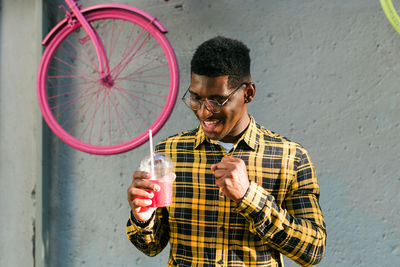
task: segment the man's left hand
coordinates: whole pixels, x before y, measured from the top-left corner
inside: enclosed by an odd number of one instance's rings
[[[225,196],[238,203],[242,200],[248,189],[250,184],[248,178],[246,166],[243,160],[239,158],[228,156],[222,158],[221,162],[212,165],[211,169],[214,173],[216,180],[216,184],[221,190]]]

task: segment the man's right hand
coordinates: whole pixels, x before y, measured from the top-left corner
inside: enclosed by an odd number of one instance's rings
[[[160,189],[159,185],[156,184],[149,181],[151,177],[150,173],[141,171],[136,171],[133,175],[132,183],[129,187],[127,191],[127,196],[129,204],[131,208],[132,213],[137,220],[143,222],[149,221],[153,214],[156,209],[155,207],[148,207],[152,202],[151,198],[153,198],[154,194],[152,191],[159,191]]]

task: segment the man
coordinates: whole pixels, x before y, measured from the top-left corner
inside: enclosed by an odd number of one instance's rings
[[[148,181],[149,173],[134,172],[132,183],[128,190],[128,200],[131,207],[131,215],[127,225],[127,234],[132,243],[147,255],[154,256],[170,242],[169,266],[283,266],[281,253],[304,266],[316,264],[323,258],[326,237],[325,222],[318,202],[319,192],[315,171],[307,152],[303,147],[258,125],[247,111],[247,106],[255,97],[255,85],[251,82],[249,49],[242,42],[222,37],[216,37],[205,42],[197,48],[191,62],[191,83],[182,100],[192,109],[201,124],[198,128],[171,137],[156,146],[156,152],[169,154],[174,161],[176,176],[172,206],[165,208],[143,208],[150,204],[148,199],[160,188]]]

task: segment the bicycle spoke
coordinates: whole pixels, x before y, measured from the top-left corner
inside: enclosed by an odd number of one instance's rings
[[[99,67],[97,64],[96,60],[96,56],[93,56],[91,57],[88,52],[86,47],[83,45],[86,43],[89,41],[90,41],[90,39],[89,35],[87,35],[84,37],[79,38],[78,33],[76,32],[74,32],[74,36],[76,40],[82,49],[80,49],[69,40],[66,40],[66,42],[72,46],[77,52],[79,56],[84,58],[90,62],[94,68],[95,72],[99,72]]]
[[[111,138],[112,140],[111,135],[111,112],[110,101],[107,101],[108,105],[108,114],[109,130],[108,128],[109,132],[108,130],[109,136],[109,145],[111,145]],[[109,99],[108,96],[110,94],[107,94],[107,99]]]
[[[135,105],[126,98],[123,98],[130,106],[141,118],[147,125],[147,127],[150,127],[151,124],[147,121],[143,114],[136,108],[136,105]],[[149,109],[140,102],[135,99],[135,97],[131,98],[140,105],[139,106],[143,107],[143,108],[154,116],[156,117],[158,115],[156,115]],[[121,92],[123,92],[122,90]],[[139,129],[138,131],[140,131]]]
[[[165,84],[154,82],[149,81],[145,81],[134,79],[129,79],[129,81],[130,81],[142,84],[154,85],[156,86],[168,88],[169,86],[169,84]]]
[[[126,41],[126,45],[122,53],[120,54],[122,55],[126,55],[127,53],[128,48],[129,50],[129,44],[131,43],[135,30],[137,26],[135,23],[133,26],[132,24],[132,28],[129,34],[128,40]],[[143,31],[142,32],[143,34]]]
[[[145,31],[142,28],[142,31],[136,39],[130,48],[128,48],[131,41],[132,40],[134,31],[135,31],[136,25],[133,25],[127,43],[123,52],[122,55],[120,62],[115,65],[111,71],[110,69],[110,73],[112,73],[117,69],[119,68],[121,64],[128,56],[134,48]]]
[[[141,53],[136,55],[136,53],[141,49],[140,47],[137,51],[136,50],[134,55],[132,55],[136,60],[141,57],[141,56],[146,55],[152,50],[153,50],[158,47],[159,47],[159,44],[157,44],[152,47],[146,50]],[[147,64],[149,64],[159,59],[165,55],[162,54],[154,59]],[[131,57],[128,63],[134,58],[132,57]],[[144,41],[146,42],[151,39],[148,38],[148,39]],[[141,47],[143,47],[144,43],[142,43]],[[122,71],[124,68],[120,71],[122,72]],[[150,37],[149,34],[148,37]]]
[[[145,102],[155,107],[157,107],[161,109],[163,108],[163,106],[153,102],[146,99],[130,93],[125,90],[125,89],[118,87],[119,92],[123,93],[128,96],[132,99],[142,107],[149,113],[153,115],[155,117],[157,117],[157,113],[156,115],[154,112],[141,102],[142,101]],[[142,100],[140,101],[138,100]]]
[[[144,38],[139,46],[131,56],[127,59],[125,58],[128,56],[129,56],[133,49],[136,45],[138,40],[140,39],[144,32],[144,28],[140,36],[135,42],[135,43],[131,48],[127,54],[123,59],[121,59],[120,63],[117,64],[116,67],[118,66],[118,68],[113,67],[115,68],[111,71],[112,74],[114,69],[118,69],[116,70],[116,74],[113,75],[114,79],[117,79],[120,74],[131,61],[135,56],[137,53],[150,38],[150,34],[148,33],[147,33],[145,38]],[[126,61],[123,63],[124,59]]]
[[[60,97],[69,95],[77,93],[82,91],[86,89],[85,87],[83,88],[77,89],[65,92],[61,93],[51,96],[50,96],[46,99],[50,100]]]
[[[114,103],[115,111],[116,111],[118,120],[120,120],[124,127],[125,131],[129,137],[130,140],[132,135],[131,135],[129,130],[127,126],[118,111],[118,108],[115,107],[115,105]],[[127,111],[125,109],[122,104],[118,99],[116,96],[114,91],[112,91],[111,94],[112,94],[114,98],[116,103],[120,106],[122,111],[129,117],[131,121],[133,121],[131,117]],[[122,137],[120,134],[120,141],[122,144]]]
[[[121,87],[117,87],[114,89],[116,89],[128,96],[136,100],[138,99],[149,104],[159,108],[163,108],[163,105],[158,104],[147,99],[131,93],[128,90]],[[167,97],[162,97],[165,98]],[[162,104],[164,104],[163,102]]]
[[[73,83],[65,84],[60,84],[51,86],[47,86],[48,89],[57,89],[66,87],[67,88],[72,87],[76,87],[84,85],[88,83],[94,83],[89,81],[84,81],[82,82]]]
[[[137,52],[140,51],[145,44],[145,43],[149,41],[151,36],[147,33],[147,35],[143,40],[139,47],[136,50],[124,63],[124,64],[120,64],[116,75],[115,73],[115,79],[119,78],[118,77],[123,71],[130,62],[137,56]],[[120,62],[122,63],[122,61]]]
[[[93,67],[88,64],[79,57],[78,57],[75,55],[69,52],[65,49],[61,47],[60,49],[66,54],[70,56],[73,59],[78,61],[89,68],[90,69],[91,69],[96,72],[97,71],[96,67]]]
[[[102,108],[101,120],[99,134],[99,140],[98,145],[101,145],[101,142],[103,138],[102,136],[103,132],[104,112],[105,114],[105,103],[104,105],[106,98],[106,94],[103,94],[103,99],[102,103],[104,104],[101,104]]]
[[[120,80],[137,81],[141,81],[137,79],[157,78],[164,77],[169,77],[169,74],[155,74],[153,75],[139,75],[131,77],[129,77],[122,79],[118,79]],[[157,85],[166,86],[166,84],[165,84],[159,84]]]
[[[138,132],[140,132],[142,131],[138,126],[132,116],[128,113],[124,107],[123,110],[129,119],[133,124]],[[126,101],[128,104],[129,105],[134,109],[136,113],[141,113],[139,114],[144,115],[139,111],[137,110],[136,106],[131,103],[128,98],[124,97],[123,95],[119,93],[120,94],[122,99]],[[122,107],[123,107],[122,103],[120,102]]]
[[[94,108],[93,114],[92,114],[91,118],[88,123],[84,129],[81,133],[79,137],[79,139],[83,140],[82,139],[83,136],[87,130],[90,125],[90,130],[88,142],[91,143],[92,132],[94,124],[94,122],[97,112],[99,104],[98,106],[99,95],[101,94],[97,94],[96,97],[96,102]]]
[[[116,45],[119,41],[119,40],[122,30],[123,29],[126,22],[127,21],[123,21],[120,26],[119,28],[120,28],[116,38],[115,39],[115,41],[114,39],[113,37],[111,40],[109,56],[109,61],[111,61],[112,55],[116,46]],[[112,42],[113,40],[114,40],[114,42]],[[114,19],[113,21],[115,21]]]
[[[120,116],[118,110],[118,109],[115,105],[115,104],[110,96],[110,93],[108,93],[107,96],[109,101],[107,102],[111,103],[114,109],[113,109],[116,114],[116,118],[117,128],[120,140],[121,142],[122,138],[121,133],[120,120]],[[110,135],[109,134],[110,138],[109,144],[112,145],[112,141],[111,134]],[[110,125],[110,133],[111,131],[111,116],[109,121]],[[111,110],[110,111],[110,116],[111,114]],[[111,109],[111,107],[109,108]]]
[[[153,67],[145,69],[144,68],[155,62],[160,59],[163,55],[160,55],[160,56],[154,59],[153,60],[143,64],[143,65],[138,68],[131,73],[126,75],[126,76],[118,78],[121,80],[124,80],[130,78],[128,77],[133,76],[136,74],[141,74],[145,72],[153,71],[161,68],[168,67],[168,64],[163,64]],[[168,74],[167,76],[169,76]]]
[[[80,113],[80,112],[86,105],[90,100],[90,98],[87,98],[86,101],[83,102],[78,109],[69,116],[64,122],[61,126],[64,128],[75,116],[76,114]],[[73,131],[79,123],[83,118],[85,114],[86,114],[90,107],[93,103],[94,102],[91,102],[84,113],[77,121],[73,127],[69,132],[70,133],[74,132]],[[91,96],[97,94],[102,89],[98,89],[98,90],[90,94]]]
[[[133,93],[131,94],[137,93],[135,94],[140,94],[149,96],[154,97],[162,98],[166,99],[168,96],[169,95],[165,95],[155,94],[148,91],[140,91],[132,89],[126,89],[126,88],[124,89],[120,87],[116,87],[115,89],[118,90],[123,89],[125,91]]]
[[[85,80],[82,82],[93,82],[99,77],[94,78],[94,75],[93,77],[88,75],[84,76],[79,76],[65,70],[52,66],[50,66],[49,69],[50,70],[64,74],[66,75],[51,75],[47,76],[48,81],[50,79],[73,79],[73,78]]]
[[[74,116],[79,113],[82,108],[88,103],[89,99],[88,99],[84,102],[83,103],[79,108],[71,115],[67,118],[61,126],[64,127],[65,127]],[[56,118],[57,119],[67,110],[72,106],[68,106],[67,108],[62,111],[63,112],[59,114]],[[96,94],[96,92],[95,92],[91,94],[90,95],[90,96]],[[72,132],[71,130],[70,133]]]
[[[94,84],[94,86],[86,88],[84,92],[83,93],[79,95],[75,98],[66,102],[64,102],[58,105],[51,107],[52,110],[54,110],[56,109],[64,106],[67,105],[61,112],[57,114],[56,119],[60,116],[68,109],[72,106],[78,101],[82,99],[95,93],[96,93],[96,91],[94,92],[88,93],[90,94],[84,94],[86,93],[95,86]]]
[[[80,138],[82,141],[82,137],[91,123],[93,122],[94,116],[96,113],[97,106],[99,95],[101,91],[99,90],[98,90],[95,95],[96,95],[96,101],[94,105],[94,110],[95,110],[92,115],[88,122],[79,136],[79,140]],[[83,119],[90,109],[93,104],[93,102],[92,100],[90,104],[87,108],[85,112],[84,112],[71,130],[71,132],[74,131],[77,126],[81,123],[83,123]],[[87,100],[86,104],[88,102]],[[89,138],[90,140],[90,137]]]
[[[65,61],[57,57],[54,57],[54,59],[63,64],[66,66],[67,66],[76,71],[79,73],[80,73],[84,76],[76,76],[83,79],[85,79],[85,77],[91,77],[91,75],[89,75],[82,70],[78,69],[77,67],[73,66]],[[49,77],[51,77],[50,75]]]

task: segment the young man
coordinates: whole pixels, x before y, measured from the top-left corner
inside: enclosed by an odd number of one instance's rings
[[[258,125],[247,111],[247,106],[255,97],[255,86],[251,81],[249,49],[242,42],[222,37],[216,37],[205,42],[197,48],[191,62],[191,83],[182,99],[201,122],[198,128],[171,137],[156,146],[156,151],[170,155],[175,164],[175,175],[173,203],[171,207],[140,209],[149,205],[149,200],[142,199],[153,195],[142,189],[159,190],[157,186],[148,181],[149,173],[134,172],[132,183],[128,190],[128,200],[131,207],[131,215],[127,225],[127,236],[135,246],[149,256],[157,255],[170,242],[171,251],[168,266],[283,266],[281,253],[304,266],[316,264],[322,259],[325,248],[326,232],[324,219],[318,202],[319,192],[315,171],[307,152],[303,147]]]

